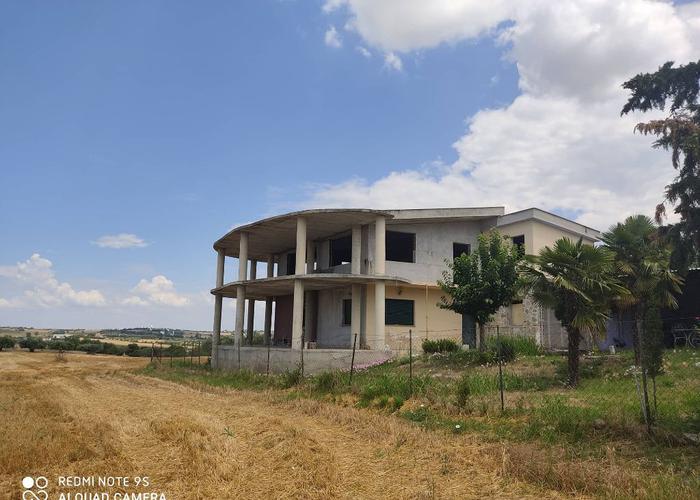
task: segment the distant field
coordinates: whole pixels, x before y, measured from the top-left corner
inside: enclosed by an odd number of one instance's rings
[[[561,494],[506,477],[503,466],[504,449],[499,445],[487,444],[466,435],[445,438],[444,434],[424,431],[392,416],[310,400],[291,399],[274,394],[201,386],[193,387],[128,372],[145,366],[146,360],[137,358],[69,354],[65,362],[57,361],[54,353],[0,352],[0,420],[3,432],[0,441],[0,498],[21,498],[20,480],[26,475],[43,475],[49,479],[51,499],[58,493],[55,486],[57,475],[149,475],[151,491],[165,492],[168,499],[252,498],[562,498]]]

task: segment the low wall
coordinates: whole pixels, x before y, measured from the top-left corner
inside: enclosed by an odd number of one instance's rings
[[[312,374],[333,370],[350,370],[352,349],[308,349],[303,351],[304,357],[304,374]],[[270,371],[276,373],[297,369],[300,363],[301,351],[288,348],[270,348]],[[241,347],[241,359],[240,368],[262,373],[266,373],[268,349],[264,347]],[[373,350],[355,350],[355,367],[382,362],[392,357],[391,353]],[[235,370],[239,368],[236,348],[230,345],[218,346],[219,361],[217,368],[225,370]]]

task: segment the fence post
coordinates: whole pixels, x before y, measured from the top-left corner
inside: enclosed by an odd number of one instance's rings
[[[152,343],[152,346],[150,360],[151,364],[153,362],[154,354],[154,345],[156,344]]]
[[[413,386],[412,382],[413,374],[412,366],[413,362],[412,357],[412,329],[409,329],[409,393],[412,397],[413,393]]]
[[[300,365],[301,375],[303,378],[304,374],[304,354],[305,334],[305,330],[303,327],[302,330],[301,346],[300,355]]]
[[[198,361],[198,365],[201,365],[201,339],[197,344]]]
[[[500,339],[500,329],[499,325],[496,326],[497,332],[498,358],[499,378],[499,385],[501,405],[501,411],[504,412],[504,390],[503,383],[502,362],[503,350],[502,345]]]
[[[357,333],[354,334],[353,345],[351,360],[351,363],[349,379],[349,387],[350,385],[351,387],[354,370],[354,364],[355,354],[357,339]]]
[[[269,375],[270,371],[270,360],[271,340],[271,333],[268,333],[268,335],[266,335],[267,339],[267,359],[266,370],[266,374]]]
[[[193,366],[194,345],[194,341],[190,342],[190,365]]]

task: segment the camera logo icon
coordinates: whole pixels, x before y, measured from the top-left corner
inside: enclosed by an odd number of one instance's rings
[[[24,490],[22,494],[22,500],[47,500],[48,496],[46,489],[48,485],[48,481],[46,477],[42,476],[33,477],[27,476],[22,479],[21,483]]]

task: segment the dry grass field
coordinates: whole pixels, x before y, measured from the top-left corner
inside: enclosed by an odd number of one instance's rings
[[[147,359],[70,354],[61,362],[52,353],[0,352],[0,498],[21,498],[20,480],[25,475],[45,475],[53,485],[58,475],[113,475],[150,476],[150,491],[164,491],[169,499],[224,498],[556,498],[562,495],[509,478],[505,450],[499,445],[487,445],[468,435],[446,439],[439,433],[423,430],[392,416],[305,399],[286,399],[279,394],[182,385],[129,372],[145,365]]]

